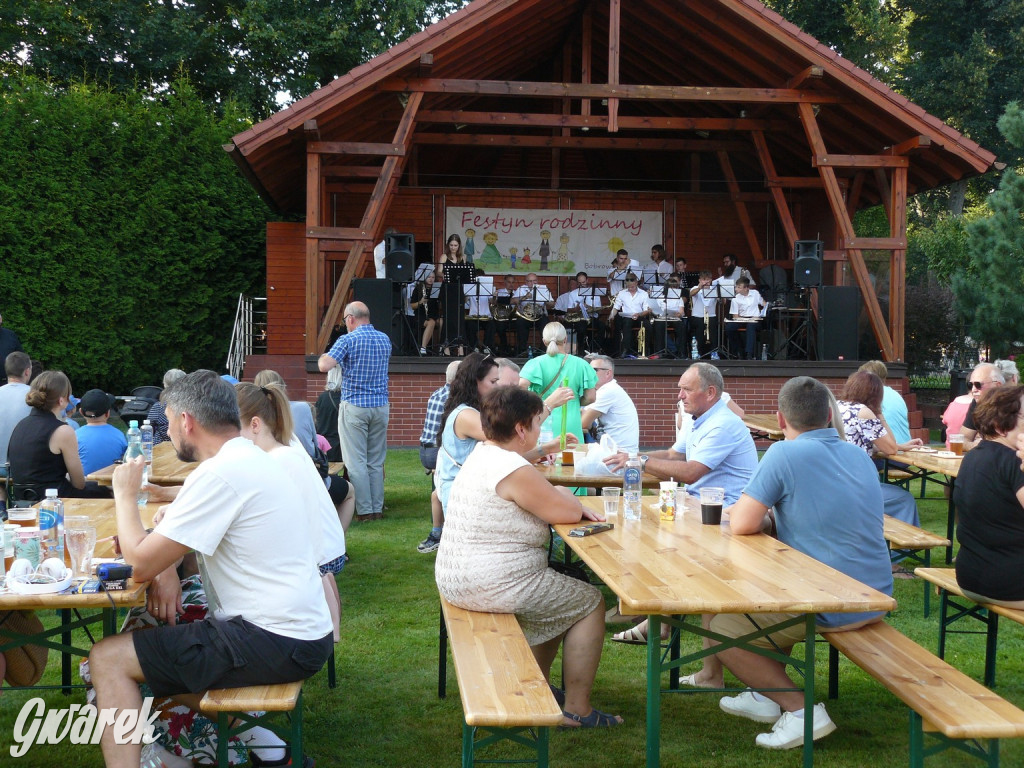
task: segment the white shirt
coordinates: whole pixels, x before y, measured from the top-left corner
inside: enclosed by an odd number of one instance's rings
[[[309,518],[297,513],[300,490],[276,460],[241,436],[226,442],[215,456],[202,462],[187,478],[174,502],[167,507],[165,516],[156,527],[156,532],[196,551],[211,614],[219,620],[239,616],[270,632],[299,640],[317,640],[332,632],[332,621],[323,594]]]
[[[466,298],[465,305],[469,316],[474,317],[491,317],[490,302],[493,292],[492,287],[480,285],[473,283],[463,285],[463,290]]]
[[[667,278],[673,271],[670,261],[667,258],[661,262],[656,264],[653,261],[643,267],[642,282],[646,288],[656,285],[663,285]]]
[[[650,290],[650,307],[657,316],[677,318],[681,317],[685,304],[684,297],[686,293],[685,289],[678,287],[659,286]],[[667,291],[669,298],[665,298]]]
[[[712,317],[716,317],[716,311],[717,299],[713,298],[714,292],[714,288],[699,288],[691,297],[691,316],[699,318]],[[713,297],[707,299],[706,294]]]
[[[611,436],[621,451],[638,453],[639,435],[639,424],[637,410],[629,394],[613,379],[597,389],[595,401],[584,408],[597,411],[600,415],[600,420],[605,432]]]
[[[628,266],[624,267],[614,266],[608,270],[609,290],[609,295],[616,295],[625,288],[624,280],[627,274],[631,272],[639,277],[641,272],[639,262],[634,259],[629,259]]]
[[[539,284],[535,286],[530,286],[524,285],[515,290],[513,298],[521,304],[531,304],[535,303],[539,305],[552,301],[551,295],[547,287]],[[536,290],[536,300],[534,300],[534,287]]]
[[[309,521],[312,540],[317,550],[317,565],[324,565],[346,553],[345,537],[337,511],[331,499],[323,480],[309,456],[300,448],[293,444],[277,448],[269,452],[270,456],[281,465],[298,486],[299,494],[297,509],[309,513]]]
[[[616,298],[613,309],[625,316],[630,318],[649,309],[649,296],[647,292],[639,288],[634,295],[627,289],[620,291]]]
[[[385,241],[382,241],[376,245],[373,252],[376,278],[381,279],[386,278],[385,257]]]
[[[760,307],[764,302],[758,291],[754,289],[750,289],[747,295],[743,296],[738,293],[731,301],[730,305],[729,314],[736,318],[759,318],[761,315]]]

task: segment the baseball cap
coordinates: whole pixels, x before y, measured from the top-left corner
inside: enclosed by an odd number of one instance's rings
[[[82,414],[87,417],[97,417],[106,414],[114,405],[114,398],[103,391],[99,389],[91,389],[84,394],[79,403],[79,409]]]

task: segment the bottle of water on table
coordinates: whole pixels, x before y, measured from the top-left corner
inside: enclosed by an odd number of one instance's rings
[[[639,520],[641,516],[641,493],[642,489],[641,476],[641,464],[637,453],[630,453],[625,467],[623,483],[624,515],[626,520]]]
[[[128,446],[125,455],[125,460],[145,455],[142,442],[142,435],[137,421],[131,420],[127,436]],[[138,495],[137,502],[139,506],[144,506],[148,501],[148,491],[144,491],[144,487],[148,482],[148,466],[144,465],[143,471],[142,484]]]
[[[140,428],[143,451],[147,466],[152,465],[153,458],[154,432],[150,419],[146,419]]]
[[[58,558],[63,562],[65,557],[64,548],[64,504],[58,497],[58,489],[46,489],[44,501],[40,504],[39,515],[39,527],[42,537],[42,559],[51,558]]]

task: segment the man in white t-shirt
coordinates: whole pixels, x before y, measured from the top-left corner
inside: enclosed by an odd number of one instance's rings
[[[614,362],[610,357],[603,355],[595,355],[590,358],[590,363],[597,375],[596,400],[584,408],[581,415],[582,426],[586,431],[598,418],[604,432],[610,436],[621,450],[631,453],[639,453],[639,423],[637,409],[628,394],[614,378]]]
[[[136,580],[151,581],[147,603],[150,613],[167,626],[109,637],[92,647],[90,669],[99,709],[139,710],[142,704],[138,683],[147,682],[157,697],[172,695],[196,709],[205,690],[304,680],[319,670],[333,651],[332,624],[317,566],[316,535],[304,517],[295,515],[294,500],[300,495],[287,473],[276,460],[241,436],[235,390],[212,371],[196,370],[164,391],[169,436],[180,460],[200,462],[150,534],[143,528],[136,502],[143,471],[142,459],[133,459],[118,467],[113,477],[119,544]],[[176,616],[182,610],[180,586],[174,566],[189,551],[196,552],[209,607],[206,620],[176,625]],[[107,766],[139,765],[141,744],[115,744],[114,729],[105,728],[100,742]]]

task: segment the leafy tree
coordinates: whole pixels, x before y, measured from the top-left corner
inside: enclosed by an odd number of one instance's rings
[[[78,85],[64,90],[27,74],[8,77],[0,91],[0,242],[0,285],[4,285],[4,322],[18,332],[29,355],[68,373],[78,392],[95,385],[117,391],[157,381],[168,367],[222,369],[239,293],[263,285],[263,239],[267,210],[221,148],[222,142],[250,125],[228,101],[220,117],[213,116],[187,80],[175,80],[159,98],[117,93],[97,86]]]
[[[182,72],[191,76],[196,93],[207,103],[239,102],[252,116],[265,117],[278,109],[278,96],[303,97],[422,28],[433,18],[445,16],[463,4],[455,0],[177,0],[5,0],[5,12],[0,15],[0,70],[8,73],[23,66],[60,84],[70,84],[83,79],[104,83],[118,91],[141,89],[157,94]]]
[[[969,326],[971,335],[988,343],[994,355],[1005,356],[1012,342],[1024,340],[1024,267],[1024,178],[1020,170],[1007,169],[1002,178],[998,190],[989,197],[991,214],[970,223],[967,228],[968,244],[972,270],[962,269],[954,277],[953,288]],[[1009,143],[1024,148],[1024,113],[1019,102],[1012,102],[998,122],[999,129]]]

